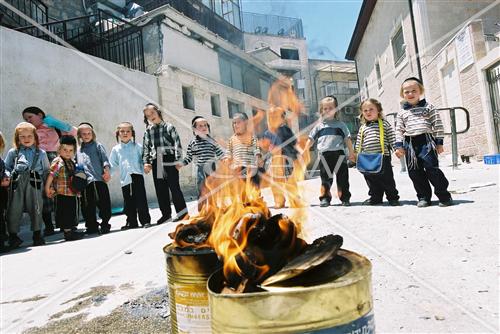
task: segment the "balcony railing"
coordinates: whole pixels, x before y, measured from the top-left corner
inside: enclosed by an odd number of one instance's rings
[[[297,38],[304,38],[302,22],[301,19],[274,15],[270,15],[246,12],[243,12],[243,30],[247,33],[279,36]]]
[[[36,22],[42,24],[48,22],[48,8],[42,1],[38,0],[3,0],[8,4],[15,8]],[[33,24],[13,11],[7,8],[7,6],[0,3],[0,25],[6,26],[10,28],[16,28],[25,26]]]
[[[201,2],[197,0],[143,0],[140,3],[146,11],[150,11],[164,5],[169,5],[186,16],[195,21],[209,30],[242,49],[244,48],[244,43],[243,32],[227,21]]]
[[[100,10],[94,14],[40,25],[51,33],[47,33],[36,26],[28,26],[15,29],[41,39],[58,44],[63,44],[57,39],[53,37],[56,36],[80,51],[136,70],[145,71],[143,44],[142,33],[142,29],[110,14]]]

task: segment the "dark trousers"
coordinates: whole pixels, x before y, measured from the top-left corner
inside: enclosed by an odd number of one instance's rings
[[[172,164],[167,166],[159,166],[163,171],[162,175],[158,173],[158,164],[157,160],[154,160],[152,165],[153,171],[154,184],[159,206],[163,217],[171,217],[172,214],[170,202],[170,192],[171,192],[174,205],[177,215],[181,216],[187,213],[186,204],[179,182],[179,173],[172,161],[175,160],[166,158],[163,162]]]
[[[438,156],[435,150],[432,148],[425,135],[418,135],[420,136],[411,137],[411,144],[410,141],[410,137],[405,137],[405,142],[406,160],[411,161],[410,145],[413,147],[417,160],[416,166],[409,166],[408,171],[409,176],[412,181],[419,200],[425,200],[430,201],[432,196],[432,190],[429,184],[432,184],[434,188],[434,192],[441,202],[445,202],[451,199],[451,195],[447,189],[449,183],[444,174],[439,168]]]
[[[146,193],[143,176],[138,174],[131,174],[132,183],[122,187],[122,192],[124,200],[124,212],[127,218],[127,226],[138,226],[137,215],[139,218],[139,220],[142,225],[149,224],[151,220],[147,200]]]
[[[89,184],[82,193],[81,201],[82,205],[81,209],[85,222],[86,228],[89,229],[94,230],[98,228],[98,223],[96,219],[96,206],[99,210],[99,216],[102,220],[101,225],[103,227],[109,227],[108,223],[111,218],[111,204],[109,190],[107,184],[102,181],[96,181]]]
[[[398,190],[397,192],[391,161],[391,157],[384,155],[383,158],[383,163],[382,172],[379,174],[363,174],[369,188],[369,193],[370,199],[374,202],[382,202],[384,193],[385,193],[388,201],[399,200]]]
[[[8,192],[7,187],[0,187],[0,239],[1,243],[0,247],[4,245],[4,241],[8,240],[7,236],[6,217],[6,213],[8,198]]]
[[[321,153],[320,160],[321,193],[319,199],[321,200],[325,198],[329,200],[333,199],[330,190],[333,183],[333,174],[334,172],[336,177],[337,193],[339,198],[342,202],[350,200],[351,194],[349,190],[349,175],[345,152],[343,151],[329,151]]]
[[[77,221],[78,214],[78,196],[73,196],[57,195],[55,201],[56,208],[55,213],[56,225],[65,230],[71,229],[74,226],[78,226],[78,219]]]

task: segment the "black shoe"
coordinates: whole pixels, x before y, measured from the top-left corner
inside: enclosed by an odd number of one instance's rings
[[[132,225],[126,224],[126,225],[121,227],[121,230],[126,230],[139,228],[140,227],[136,224]]]
[[[152,226],[151,223],[147,223],[141,226],[146,229],[147,228],[151,227]]]
[[[10,247],[5,246],[4,242],[3,241],[0,245],[0,254],[7,253],[9,250],[10,252]]]
[[[442,202],[439,203],[439,207],[446,207],[454,205],[453,199],[451,197],[449,200]]]
[[[66,241],[73,241],[82,239],[84,237],[84,233],[71,230],[73,231],[65,232],[64,233],[64,237]]]
[[[380,200],[375,200],[371,198],[370,198],[366,200],[361,204],[363,205],[370,206],[382,204],[382,201]]]
[[[171,216],[162,216],[161,218],[157,220],[156,224],[159,225],[170,220],[171,218]]]
[[[172,220],[172,222],[178,222],[182,220],[184,220],[184,218],[187,218],[188,214],[186,213],[184,214],[183,214],[179,216],[174,217]]]
[[[342,204],[341,205],[345,207],[347,207],[351,206],[351,205],[350,201],[346,200],[348,201],[342,201]]]
[[[392,206],[399,206],[402,204],[398,201],[400,200],[389,200],[389,205]]]
[[[95,228],[87,228],[85,232],[85,234],[90,235],[95,234],[99,234],[100,232],[98,228],[97,227]]]
[[[33,246],[38,246],[45,245],[45,241],[43,237],[40,235],[34,235],[33,238]]]
[[[51,236],[55,234],[56,233],[54,229],[52,228],[53,229],[49,228],[45,228],[44,232],[44,236]]]
[[[421,208],[430,206],[431,205],[431,201],[429,200],[424,199],[420,199],[417,204],[417,207]]]
[[[12,235],[14,236],[9,236],[9,241],[8,241],[10,248],[14,249],[19,247],[23,242],[24,241],[17,236],[18,235]]]
[[[330,206],[330,200],[329,200],[325,198],[324,198],[322,199],[321,199],[320,203],[320,207],[326,207]]]
[[[106,234],[110,232],[111,226],[108,222],[108,224],[101,223],[101,227],[100,228],[101,234]]]

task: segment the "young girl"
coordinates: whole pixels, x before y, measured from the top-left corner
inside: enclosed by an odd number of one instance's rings
[[[194,158],[195,160],[197,173],[197,185],[199,198],[203,197],[206,193],[204,183],[205,179],[215,170],[215,162],[223,157],[224,153],[221,147],[210,135],[210,126],[207,120],[201,116],[197,116],[192,119],[193,134],[196,136],[188,144],[186,156],[181,163],[177,164],[178,169],[189,164]],[[198,210],[200,210],[206,201],[202,201],[198,200]]]
[[[250,176],[252,183],[258,188],[260,183],[260,178],[258,174],[258,167],[262,167],[263,163],[261,153],[257,143],[257,139],[251,132],[248,126],[248,117],[245,113],[237,112],[233,114],[232,121],[234,135],[229,139],[227,151],[227,159],[233,169],[238,171],[242,177]]]
[[[76,128],[49,115],[37,107],[28,107],[22,111],[22,115],[25,121],[34,125],[39,139],[39,147],[46,152],[50,163],[57,157],[58,153],[59,139],[61,135],[67,135],[76,136]],[[52,221],[53,201],[49,199],[43,194],[44,201],[43,210],[43,219],[45,226],[44,234],[48,236],[54,234],[54,228]]]
[[[360,108],[360,117],[362,125],[358,133],[356,144],[356,149],[357,153],[363,152],[370,153],[382,153],[382,149],[380,139],[380,131],[379,122],[382,122],[382,126],[384,142],[384,149],[383,164],[381,173],[377,174],[365,174],[364,177],[369,188],[369,193],[370,198],[364,201],[363,205],[377,205],[383,202],[384,191],[388,201],[391,206],[396,206],[400,205],[391,163],[391,150],[395,143],[394,131],[389,123],[383,119],[383,111],[381,103],[377,99],[369,98],[361,103]]]
[[[28,212],[31,220],[31,229],[33,232],[33,245],[36,246],[46,244],[41,234],[42,220],[42,208],[43,204],[42,193],[42,185],[47,175],[49,164],[47,156],[44,150],[40,149],[36,129],[32,124],[25,122],[21,122],[16,126],[14,136],[14,147],[8,151],[5,161],[5,166],[7,171],[10,175],[9,204],[7,211],[7,217],[9,237],[9,244],[11,248],[17,248],[22,244],[23,240],[18,237],[22,215],[24,211]]]
[[[396,154],[398,158],[405,156],[408,166],[408,172],[417,193],[418,207],[427,207],[431,204],[432,191],[429,182],[434,186],[434,192],[439,199],[439,206],[449,206],[453,204],[451,196],[447,189],[449,184],[444,174],[439,168],[438,155],[444,151],[443,146],[444,128],[438,112],[433,105],[429,104],[425,99],[421,99],[425,92],[423,84],[419,79],[412,77],[405,80],[401,86],[400,95],[404,100],[403,108],[398,112],[396,120]]]
[[[153,172],[154,184],[158,201],[162,216],[156,223],[160,224],[171,219],[171,210],[169,189],[172,194],[172,198],[177,216],[171,221],[176,222],[183,219],[187,214],[187,209],[185,200],[179,182],[179,172],[176,166],[182,155],[182,148],[179,135],[173,125],[163,120],[161,110],[155,105],[150,103],[145,106],[143,111],[144,115],[144,122],[147,127],[144,134],[143,145],[143,156],[144,170],[147,175],[152,170]]]
[[[110,181],[109,163],[105,148],[102,144],[96,141],[96,135],[90,123],[81,123],[78,128],[77,136],[80,143],[79,155],[85,157],[84,161],[90,162],[85,166],[89,173],[88,185],[82,193],[82,213],[85,219],[87,232],[89,234],[99,233],[99,225],[96,219],[96,206],[99,210],[99,215],[102,220],[100,226],[100,232],[103,234],[109,233],[111,226],[108,221],[111,219],[111,204],[109,190],[106,182]]]
[[[333,171],[336,175],[336,179],[338,196],[341,201],[343,206],[350,206],[349,176],[347,162],[344,154],[347,147],[349,154],[349,160],[354,162],[355,158],[352,142],[350,138],[350,133],[345,123],[338,120],[337,108],[338,106],[337,99],[333,96],[327,96],[320,101],[320,122],[314,126],[310,133],[304,149],[306,152],[316,140],[317,148],[321,162],[320,167],[321,186],[320,201],[320,207],[329,207],[332,197],[330,190],[333,182]]]
[[[7,231],[5,216],[5,212],[7,208],[8,196],[7,188],[10,182],[5,169],[5,164],[3,160],[0,155],[0,254],[1,253],[5,252],[9,249],[5,247],[5,243],[8,240]],[[0,130],[0,154],[5,150],[5,141],[2,133]]]
[[[124,201],[124,212],[127,218],[126,225],[121,228],[122,230],[138,228],[138,218],[143,227],[146,228],[151,226],[151,221],[144,183],[142,157],[142,149],[141,145],[135,142],[135,132],[132,124],[128,122],[123,122],[118,125],[115,135],[119,144],[113,147],[109,159],[112,170],[120,169],[120,179]]]
[[[285,191],[291,207],[297,207],[300,203],[298,197],[297,185],[293,178],[290,178],[293,172],[294,167],[293,162],[297,159],[298,153],[297,144],[297,140],[291,129],[287,125],[285,117],[285,112],[282,108],[276,107],[269,110],[267,115],[268,129],[264,133],[263,138],[269,148],[269,152],[265,160],[270,161],[270,165],[267,169],[272,179],[271,189],[273,194],[276,210],[285,206]]]
[[[61,136],[58,153],[60,154],[52,161],[50,168],[50,172],[45,185],[45,191],[48,198],[53,198],[55,195],[55,202],[56,206],[55,213],[56,224],[64,231],[64,237],[66,241],[80,240],[83,236],[83,233],[77,231],[72,228],[78,223],[78,194],[71,186],[71,177],[77,168],[74,158],[77,147],[76,139],[72,136]]]

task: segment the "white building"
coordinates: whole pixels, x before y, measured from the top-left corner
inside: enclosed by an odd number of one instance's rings
[[[363,97],[372,97],[381,101],[386,113],[395,113],[400,107],[399,89],[402,81],[409,76],[422,77],[426,90],[426,98],[439,107],[465,107],[470,113],[470,129],[467,133],[458,135],[458,154],[463,155],[474,155],[480,157],[488,153],[498,152],[500,144],[498,110],[500,109],[498,76],[500,15],[500,6],[498,1],[460,1],[453,4],[427,0],[409,1],[387,1],[365,0],[362,5],[356,26],[346,55],[347,59],[356,61],[358,75]],[[465,128],[465,115],[457,110],[457,126],[459,131]],[[442,114],[449,130],[449,112],[445,111]],[[451,150],[449,136],[445,141],[446,151]]]
[[[231,134],[230,114],[236,111],[245,111],[250,117],[257,109],[267,109],[267,90],[279,74],[242,50],[243,33],[233,25],[215,15],[208,19],[217,20],[216,29],[225,29],[227,40],[177,10],[167,5],[163,5],[152,10],[126,24],[110,16],[93,16],[83,19],[86,25],[90,22],[94,27],[108,27],[97,31],[102,34],[116,32],[126,37],[117,45],[104,44],[100,50],[85,50],[114,62],[105,60],[43,40],[47,35],[33,32],[38,28],[31,28],[25,31],[43,38],[38,38],[0,26],[1,56],[0,70],[2,82],[0,128],[7,138],[11,138],[16,124],[22,120],[20,111],[29,106],[37,106],[48,113],[75,125],[86,120],[94,125],[98,139],[109,151],[116,142],[114,132],[116,125],[122,121],[131,121],[135,126],[138,142],[142,142],[144,128],[142,109],[147,102],[159,103],[166,112],[165,118],[176,126],[185,149],[192,136],[191,119],[196,115],[201,115],[209,119],[213,136],[224,145]],[[194,179],[189,166],[181,172],[181,185],[187,195],[194,189]],[[110,182],[113,203],[118,206],[122,202],[118,176]],[[155,200],[151,177],[147,177],[147,192],[150,199]],[[198,7],[204,15],[214,14],[208,7]],[[134,70],[112,62],[120,63],[143,71]],[[70,22],[76,26],[80,22],[75,19]],[[58,23],[49,23],[47,27],[55,27]]]

